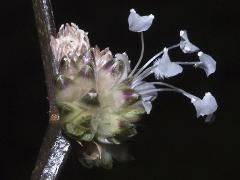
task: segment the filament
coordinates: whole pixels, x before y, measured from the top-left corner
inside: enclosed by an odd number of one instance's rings
[[[137,77],[144,69],[158,57],[165,52],[163,50],[161,51],[155,55],[149,60],[148,61],[146,64],[145,63],[143,67],[142,65],[142,69],[141,67],[136,74],[135,73],[134,77]],[[179,42],[178,44],[174,45],[169,47],[168,50],[170,50],[180,46]]]
[[[144,39],[143,32],[141,32],[141,53],[138,61],[134,68],[129,75],[130,78],[133,74],[134,74],[141,62],[144,54]]]

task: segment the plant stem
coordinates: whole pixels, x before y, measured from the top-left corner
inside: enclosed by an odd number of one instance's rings
[[[58,112],[56,104],[54,85],[54,81],[55,77],[57,71],[56,60],[53,55],[50,44],[50,39],[51,35],[55,35],[56,33],[55,25],[50,0],[32,0],[36,23],[40,45],[41,52],[41,56],[43,63],[49,103],[49,126],[42,143],[35,167],[32,173],[31,180],[55,180],[59,174],[62,166],[65,161],[70,150],[70,144],[69,140],[64,137],[61,131],[58,119]]]
[[[62,166],[65,161],[70,150],[70,144],[68,140],[62,134],[61,129],[58,122],[51,122],[49,126],[46,133],[42,144],[40,150],[36,164],[34,169],[32,173],[31,180],[56,180],[60,173]]]

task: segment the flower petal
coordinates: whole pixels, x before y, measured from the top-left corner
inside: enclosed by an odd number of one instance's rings
[[[155,75],[157,79],[163,79],[164,77],[168,78],[174,76],[175,76],[180,73],[181,73],[183,69],[182,68],[181,66],[175,63],[171,62],[167,63],[160,63],[159,67],[157,69],[156,67]]]
[[[164,48],[164,53],[161,58],[157,60],[154,64],[155,67],[155,65],[157,66],[153,71],[155,75],[156,79],[164,79],[165,77],[168,78],[174,76],[175,76],[183,71],[183,68],[179,65],[177,63],[171,62],[168,53],[168,49],[166,48]]]
[[[141,81],[139,84],[134,87],[134,90],[141,95],[142,100],[145,101],[153,101],[157,96],[157,92],[145,93],[141,93],[147,90],[153,90],[157,88],[153,85],[153,84],[145,82],[146,81]]]
[[[198,52],[199,59],[201,63],[195,65],[195,67],[198,67],[203,69],[207,75],[208,76],[216,71],[216,62],[211,56],[200,51],[201,52]]]
[[[210,115],[214,113],[217,109],[218,106],[216,100],[213,95],[209,92],[207,92],[203,98],[204,99],[196,98],[192,98],[191,101],[193,104],[195,108],[197,113],[197,117],[201,116]]]
[[[129,30],[135,32],[142,32],[148,30],[152,24],[153,18],[154,20],[154,15],[151,14],[147,16],[141,16],[137,13],[136,12],[134,9],[131,9],[130,12],[130,14],[128,18]]]
[[[151,101],[142,101],[142,104],[147,114],[150,114],[152,107],[152,105]]]
[[[153,84],[142,81],[139,84],[134,87],[134,90],[141,95],[142,103],[143,106],[147,114],[150,114],[151,108],[152,110],[152,105],[151,101],[153,101],[157,96],[157,92],[146,93],[142,93],[147,90],[152,90],[157,88],[153,85]]]
[[[187,35],[187,31],[183,30],[181,30],[180,33],[181,40],[180,42],[180,46],[181,50],[185,53],[193,53],[199,51],[199,48],[190,42]]]

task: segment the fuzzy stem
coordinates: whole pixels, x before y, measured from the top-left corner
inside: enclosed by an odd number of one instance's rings
[[[130,72],[129,77],[130,77],[134,74],[141,62],[144,54],[144,39],[143,32],[141,32],[141,44],[142,48],[141,49],[141,53],[138,61],[131,73]]]
[[[56,76],[57,68],[56,60],[53,55],[50,44],[50,39],[51,35],[55,35],[56,33],[51,4],[50,0],[32,0],[36,23],[40,45],[41,52],[41,56],[43,63],[45,74],[46,83],[48,95],[49,105],[49,125],[42,144],[40,150],[35,167],[32,173],[31,180],[55,180],[59,174],[62,166],[66,159],[70,148],[70,142],[62,134],[58,119],[58,112],[56,104],[54,85],[54,80]]]

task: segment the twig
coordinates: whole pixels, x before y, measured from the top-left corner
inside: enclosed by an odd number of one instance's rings
[[[57,179],[57,178],[60,173],[61,168],[67,157],[68,153],[70,150],[70,144],[66,138],[62,135],[61,130],[58,123],[51,123],[49,126],[44,138],[35,167],[34,171],[33,169],[31,180],[53,180]]]
[[[55,35],[56,31],[54,21],[50,0],[32,0],[36,23],[39,39],[41,52],[41,56],[43,63],[48,94],[49,106],[49,126],[41,147],[35,167],[32,173],[31,180],[55,180],[57,177],[63,164],[65,161],[70,150],[70,142],[62,134],[58,119],[58,113],[56,105],[54,86],[54,78],[56,74],[56,70],[55,61],[50,45],[50,36]]]

